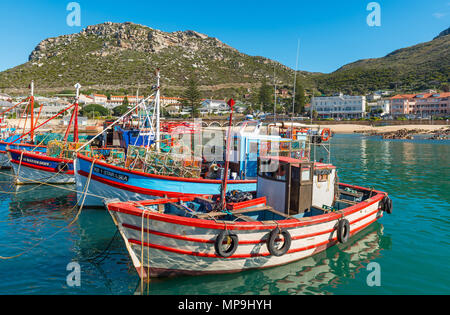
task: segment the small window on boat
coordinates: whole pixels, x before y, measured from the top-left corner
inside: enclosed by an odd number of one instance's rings
[[[240,142],[238,137],[234,137],[233,145],[233,149],[234,151],[238,151],[239,150]]]
[[[275,175],[275,179],[280,180],[286,181],[286,171],[287,165],[283,164],[282,166],[281,164]]]
[[[256,142],[251,142],[249,147],[250,153],[253,153],[257,154],[258,152],[258,143]]]
[[[319,174],[318,177],[318,182],[324,182],[328,180],[328,174]]]
[[[310,176],[311,172],[310,168],[302,168],[301,176],[301,180],[304,181],[308,181],[310,180]]]

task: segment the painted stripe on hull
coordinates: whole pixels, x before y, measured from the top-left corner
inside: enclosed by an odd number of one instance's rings
[[[116,198],[122,201],[141,201],[165,196],[172,197],[191,195],[219,195],[221,184],[213,182],[190,182],[182,180],[178,181],[144,176],[129,172],[123,169],[120,172],[117,167],[113,168],[101,163],[98,168],[96,163],[91,176],[91,183],[88,189],[88,195],[85,201],[85,206],[98,207],[104,207],[103,200],[110,198]],[[91,162],[78,158],[74,161],[77,186],[77,194],[79,201],[82,196],[83,189],[87,178],[91,169]],[[255,181],[235,181],[235,183],[228,184],[227,188],[228,192],[232,190],[253,191],[257,190]],[[122,178],[123,180],[113,177],[113,176]],[[94,197],[91,195],[102,196],[100,197]],[[111,174],[111,176],[104,175]]]
[[[336,244],[336,235],[335,230],[338,221],[329,215],[330,219],[316,224],[299,226],[288,229],[292,237],[291,248],[288,253],[280,257],[271,256],[268,252],[265,243],[270,230],[240,230],[236,231],[240,241],[238,248],[233,256],[229,258],[222,258],[217,256],[212,243],[220,230],[188,225],[180,225],[163,221],[159,221],[153,218],[149,220],[144,219],[144,227],[156,232],[150,234],[144,233],[144,265],[149,259],[151,276],[156,276],[176,274],[227,273],[247,269],[271,267],[287,263],[307,257]],[[139,228],[142,218],[138,216],[115,211],[110,211],[117,222],[124,238],[129,241],[129,250],[140,262],[141,258],[141,232]],[[354,234],[368,226],[382,216],[382,212],[378,208],[378,203],[374,203],[346,216],[351,224],[351,233]],[[170,235],[177,235],[177,237],[170,237]]]

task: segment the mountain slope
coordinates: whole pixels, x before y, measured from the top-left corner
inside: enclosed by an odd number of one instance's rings
[[[204,97],[220,97],[246,94],[248,88],[256,89],[264,78],[271,84],[275,68],[278,86],[284,85],[292,86],[294,74],[293,70],[279,63],[264,57],[246,55],[214,38],[194,31],[181,31],[169,33],[132,23],[105,23],[89,26],[79,33],[42,40],[30,55],[28,62],[0,73],[0,90],[8,92],[25,92],[30,81],[35,80],[38,93],[56,92],[66,89],[73,90],[74,82],[80,82],[85,90],[134,92],[137,87],[148,87],[154,82],[153,74],[154,68],[161,68],[162,86],[176,96],[184,86],[187,78],[193,72],[204,92]],[[400,91],[417,91],[429,88],[439,88],[440,84],[449,82],[450,66],[450,28],[441,33],[431,41],[395,51],[382,58],[360,60],[346,65],[331,74],[312,73],[300,71],[297,77],[309,91],[317,89],[325,95],[341,91],[348,94],[361,94],[380,89],[396,89]]]
[[[279,82],[286,83],[293,81],[293,70],[279,63],[266,58],[249,56],[244,54],[214,38],[192,31],[167,33],[144,26],[131,23],[106,23],[89,26],[79,33],[51,38],[42,41],[31,54],[27,63],[0,73],[0,88],[14,87],[25,88],[33,78],[39,88],[45,90],[57,90],[66,87],[71,88],[76,81],[80,82],[82,86],[100,89],[126,89],[127,87],[146,86],[153,83],[152,74],[155,68],[161,68],[163,86],[183,86],[188,75],[193,72],[201,85],[213,86],[223,84],[234,86],[259,83],[264,78],[272,80],[274,66]],[[309,77],[309,73],[301,73],[305,78]]]
[[[410,47],[397,50],[381,58],[360,60],[346,65],[331,74],[321,75],[317,77],[317,84],[320,90],[326,93],[332,91],[338,90],[363,93],[371,90],[399,88],[405,90],[418,90],[435,87],[443,83],[449,82],[450,68],[450,41],[449,28],[431,41]]]

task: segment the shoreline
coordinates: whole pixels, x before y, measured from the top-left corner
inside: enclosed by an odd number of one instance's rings
[[[378,133],[393,132],[398,131],[404,129],[410,130],[419,129],[425,131],[421,134],[430,134],[435,131],[450,128],[450,125],[403,125],[383,126],[373,127],[373,126],[353,124],[338,124],[334,125],[323,125],[320,127],[329,128],[334,134],[343,134],[366,133]]]

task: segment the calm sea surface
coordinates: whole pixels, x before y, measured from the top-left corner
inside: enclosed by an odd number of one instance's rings
[[[388,192],[393,200],[394,211],[351,239],[347,244],[336,246],[320,254],[292,264],[263,270],[248,271],[233,275],[172,278],[152,281],[149,286],[149,294],[438,294],[450,294],[450,141],[406,140],[383,140],[355,135],[336,135],[332,140],[332,162],[338,167],[340,181],[374,188]],[[10,171],[1,171],[0,182],[0,257],[13,256],[35,245],[40,244],[22,255],[12,259],[0,260],[0,294],[133,294],[140,291],[140,283],[121,238],[115,235],[116,229],[108,213],[104,210],[83,210],[78,221],[68,228],[62,229],[71,222],[77,211],[74,207],[77,198],[73,192],[57,188],[29,186],[17,188],[11,184]],[[78,261],[81,267],[81,287],[69,287],[65,279],[73,269],[65,270],[71,261]],[[375,261],[380,267],[381,285],[369,287],[366,283],[371,272],[366,266]]]

